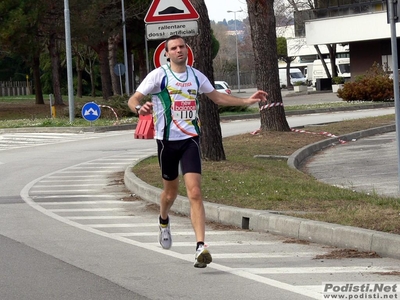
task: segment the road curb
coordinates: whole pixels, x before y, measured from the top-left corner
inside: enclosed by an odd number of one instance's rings
[[[7,133],[79,133],[90,132],[95,133],[112,131],[131,130],[135,129],[137,124],[129,124],[109,126],[102,126],[80,127],[34,127],[12,128],[0,128],[0,134]]]
[[[315,154],[315,153],[323,150],[328,147],[338,144],[340,140],[348,142],[354,139],[358,139],[375,135],[382,134],[395,131],[397,126],[394,124],[359,131],[347,134],[336,137],[323,140],[303,147],[294,152],[288,159],[288,164],[290,168],[298,169],[306,162],[308,158]]]
[[[96,132],[116,131],[123,130],[131,130],[136,129],[137,122],[133,124],[128,124],[109,126],[101,126],[79,127],[34,127],[12,128],[0,128],[0,134],[7,133],[73,133]],[[285,116],[298,115],[332,112],[347,111],[366,109],[373,109],[390,107],[394,107],[394,102],[382,102],[384,103],[379,103],[367,105],[362,104],[354,106],[344,107],[324,108],[301,110],[285,111]],[[226,115],[220,116],[220,120],[223,121],[250,119],[260,118],[260,113],[254,113],[252,114],[248,114]]]
[[[388,257],[400,259],[400,236],[388,233],[348,226],[288,216],[274,212],[239,208],[204,201],[207,220],[254,231],[271,233],[316,243],[324,244],[335,247],[356,249],[360,251],[373,251],[383,257]],[[395,124],[356,132],[325,140],[303,147],[291,155],[288,160],[288,165],[292,168],[298,169],[309,157],[325,148],[338,143],[339,138],[348,141],[378,134],[395,131]],[[159,205],[159,200],[162,190],[147,184],[138,178],[132,171],[132,166],[153,155],[149,155],[131,165],[125,170],[124,181],[127,188],[146,201]],[[190,210],[189,201],[186,197],[178,196],[171,210],[177,213],[189,216]]]

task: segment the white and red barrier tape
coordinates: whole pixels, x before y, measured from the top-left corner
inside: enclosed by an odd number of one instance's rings
[[[311,134],[316,135],[323,135],[328,137],[337,138],[338,138],[338,142],[341,144],[345,144],[346,142],[346,141],[339,138],[335,135],[331,133],[327,132],[312,132],[299,129],[290,128],[292,132],[303,133]]]
[[[109,108],[113,113],[116,118],[116,122],[112,125],[119,125],[119,119],[117,114],[113,108],[109,106],[105,105],[99,105],[99,107],[102,107]]]
[[[260,111],[266,109],[273,107],[282,106],[284,106],[282,102],[273,102],[275,103],[270,103],[262,106],[260,107]]]
[[[337,136],[331,133],[326,132],[322,132],[316,133],[318,132],[313,132],[297,129],[291,128],[291,132],[304,133],[318,135],[323,135],[329,137],[333,137],[333,138],[337,137]],[[263,109],[268,109],[272,107],[283,106],[283,103],[281,102],[274,102],[276,103],[271,103],[260,107],[260,111],[265,110]],[[338,137],[338,142],[341,144],[343,144],[347,142],[343,140],[339,138]],[[260,129],[251,132],[252,135],[258,134],[260,131]]]

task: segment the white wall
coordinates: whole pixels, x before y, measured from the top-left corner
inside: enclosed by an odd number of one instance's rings
[[[287,44],[288,56],[297,56],[312,55],[316,55],[317,53],[313,45],[307,45],[306,42],[306,38],[295,38],[291,39],[287,39]],[[337,53],[349,52],[349,47],[347,44],[346,46],[342,46],[338,44],[336,49]],[[328,48],[324,45],[320,45],[320,50],[322,54],[326,54],[329,53]]]
[[[348,16],[343,16],[335,18],[311,20],[305,23],[306,31],[306,43],[309,45],[317,45],[333,43],[341,43],[354,41],[377,40],[375,39],[391,38],[390,26],[387,22],[387,16],[386,12],[376,12],[374,13],[360,14]],[[397,22],[396,27],[397,36],[400,36],[400,24]]]

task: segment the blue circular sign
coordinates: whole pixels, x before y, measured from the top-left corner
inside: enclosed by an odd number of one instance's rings
[[[121,76],[125,74],[125,65],[121,63],[119,63],[114,66],[114,72],[117,76]]]
[[[97,120],[100,116],[101,114],[101,110],[99,106],[94,102],[87,102],[82,108],[82,115],[85,120],[89,121],[93,121]]]

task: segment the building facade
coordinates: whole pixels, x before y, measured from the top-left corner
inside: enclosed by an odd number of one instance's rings
[[[388,22],[386,4],[383,0],[314,0],[315,9],[305,10],[295,13],[295,33],[297,38],[304,37],[308,46],[318,45],[335,44],[348,47],[351,65],[351,74],[352,78],[365,73],[375,62],[384,65],[388,66],[390,70],[399,69],[399,65],[393,69],[391,51],[391,31]],[[400,28],[399,23],[396,23],[397,36],[399,36]]]

